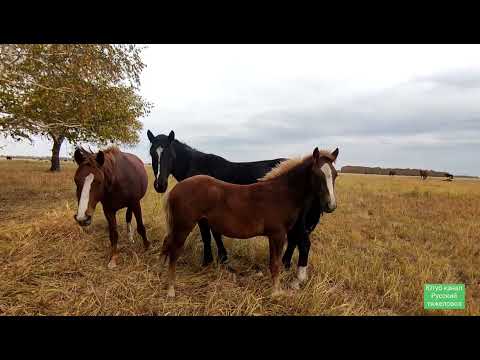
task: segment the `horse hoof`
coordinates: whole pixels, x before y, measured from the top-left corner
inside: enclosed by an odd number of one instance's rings
[[[281,289],[277,289],[272,292],[272,297],[277,297],[285,295],[285,291]]]
[[[203,267],[206,267],[212,264],[213,260],[214,259],[209,260],[211,259],[207,260],[204,260],[202,264]]]
[[[175,291],[173,287],[171,287],[168,289],[167,296],[167,297],[171,298],[175,297]]]
[[[294,290],[300,290],[300,282],[296,279],[294,280],[290,283],[290,287]]]
[[[108,264],[108,269],[115,269],[117,265],[116,262],[111,260]]]

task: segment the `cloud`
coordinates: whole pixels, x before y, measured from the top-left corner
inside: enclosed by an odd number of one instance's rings
[[[177,138],[202,151],[218,154],[234,161],[248,161],[305,154],[317,146],[330,149],[340,146],[339,164],[411,167],[431,167],[480,175],[480,165],[473,161],[480,148],[480,54],[480,46],[366,45],[347,46],[291,45],[237,45],[226,46],[208,45],[163,45],[150,47],[145,57],[148,66],[142,77],[142,94],[155,103],[153,111],[145,119],[140,144],[130,150],[149,162],[149,144],[146,134],[147,128],[156,134],[174,130]],[[35,146],[47,155],[51,144],[39,146]]]
[[[181,124],[182,132],[177,131],[177,137],[202,150],[219,154],[236,161],[243,161],[303,154],[318,146],[327,148],[342,147],[346,150],[341,152],[347,162],[353,161],[359,164],[380,163],[384,166],[414,166],[427,167],[430,163],[442,168],[458,168],[458,157],[450,157],[439,150],[456,148],[467,152],[462,158],[468,158],[473,150],[480,151],[480,88],[471,86],[460,88],[440,81],[432,82],[433,78],[444,79],[443,75],[433,75],[428,79],[415,79],[381,90],[355,97],[343,99],[337,103],[322,101],[317,104],[311,102],[306,106],[300,106],[295,102],[285,102],[280,106],[273,106],[267,110],[232,106],[227,109],[217,109],[210,112],[211,120],[203,119],[198,123],[178,120],[172,123]],[[478,165],[470,162],[471,171],[479,173]],[[318,96],[327,96],[323,86],[319,88]],[[436,153],[443,154],[439,162],[433,158]],[[275,94],[264,94],[264,98],[275,97]],[[416,155],[411,155],[412,149],[416,149]],[[428,158],[423,159],[422,154],[427,154]],[[240,114],[241,119],[234,114]]]
[[[438,73],[428,76],[422,76],[417,78],[418,81],[426,81],[448,86],[452,86],[469,89],[474,88],[480,88],[480,69],[476,68],[469,68],[467,69],[460,69],[453,71],[444,72]]]

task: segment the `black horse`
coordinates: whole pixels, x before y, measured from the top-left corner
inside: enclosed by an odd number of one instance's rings
[[[172,130],[168,136],[162,134],[155,136],[148,129],[147,134],[151,143],[150,152],[152,159],[152,166],[155,177],[154,187],[157,192],[164,193],[167,189],[169,176],[171,173],[178,182],[195,175],[208,175],[223,181],[236,184],[251,184],[256,182],[279,163],[287,159],[282,158],[252,162],[231,162],[217,155],[203,153],[175,139],[175,135]],[[295,247],[299,248],[299,255],[298,268],[307,266],[310,245],[309,234],[314,230],[319,221],[322,211],[319,200],[315,198],[303,210],[294,226],[288,234],[288,245],[282,260],[285,267],[289,268]],[[204,245],[203,265],[208,265],[213,261],[210,231],[212,233],[216,243],[220,262],[227,262],[227,253],[222,241],[221,234],[211,230],[207,220],[202,220],[198,223]]]

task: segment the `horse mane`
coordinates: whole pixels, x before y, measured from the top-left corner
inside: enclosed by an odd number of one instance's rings
[[[90,148],[88,150],[81,146],[77,146],[76,149],[80,151],[85,158],[85,161],[88,161],[90,164],[95,165],[95,159],[97,152],[92,151]],[[98,150],[103,152],[105,156],[105,158],[110,158],[114,157],[112,156],[122,151],[115,145],[112,145],[104,149]]]
[[[265,181],[273,179],[278,177],[291,171],[296,168],[309,162],[313,157],[312,153],[305,156],[292,158],[281,162],[274,167],[267,173],[262,177],[257,180],[259,181]],[[330,161],[334,162],[334,158],[328,150],[319,150],[320,154],[320,157],[327,157]]]
[[[192,151],[200,152],[200,151],[187,144],[176,139],[175,139],[172,141],[178,145],[180,145],[189,150]]]
[[[81,146],[77,146],[77,149],[81,152],[85,159],[82,164],[88,163],[91,166],[101,170],[104,174],[106,178],[107,183],[110,184],[113,182],[114,177],[115,155],[120,153],[121,151],[117,146],[113,145],[101,150],[104,154],[105,160],[104,164],[100,169],[96,160],[96,156],[97,152],[93,152],[90,148],[87,150]]]

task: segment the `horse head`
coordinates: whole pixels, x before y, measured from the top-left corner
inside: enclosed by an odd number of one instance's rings
[[[74,158],[78,166],[77,170],[74,176],[74,180],[76,185],[76,193],[78,205],[77,213],[73,218],[82,226],[86,226],[91,224],[91,220],[97,203],[103,199],[106,189],[106,183],[105,174],[102,168],[105,161],[105,154],[101,151],[95,154],[87,151],[81,148],[77,148],[74,154]]]
[[[173,142],[175,139],[175,132],[171,131],[168,136],[161,134],[154,136],[149,129],[147,135],[151,144],[150,150],[150,154],[152,158],[152,168],[155,176],[154,185],[155,190],[160,193],[164,193],[167,189],[168,185],[168,179],[174,168],[176,157],[175,148],[174,150]]]
[[[333,212],[336,208],[336,200],[334,191],[336,176],[337,178],[337,171],[333,165],[339,153],[339,149],[337,147],[332,153],[320,152],[316,147],[313,152],[312,178],[311,181],[313,191],[318,194],[322,208],[328,213]]]

